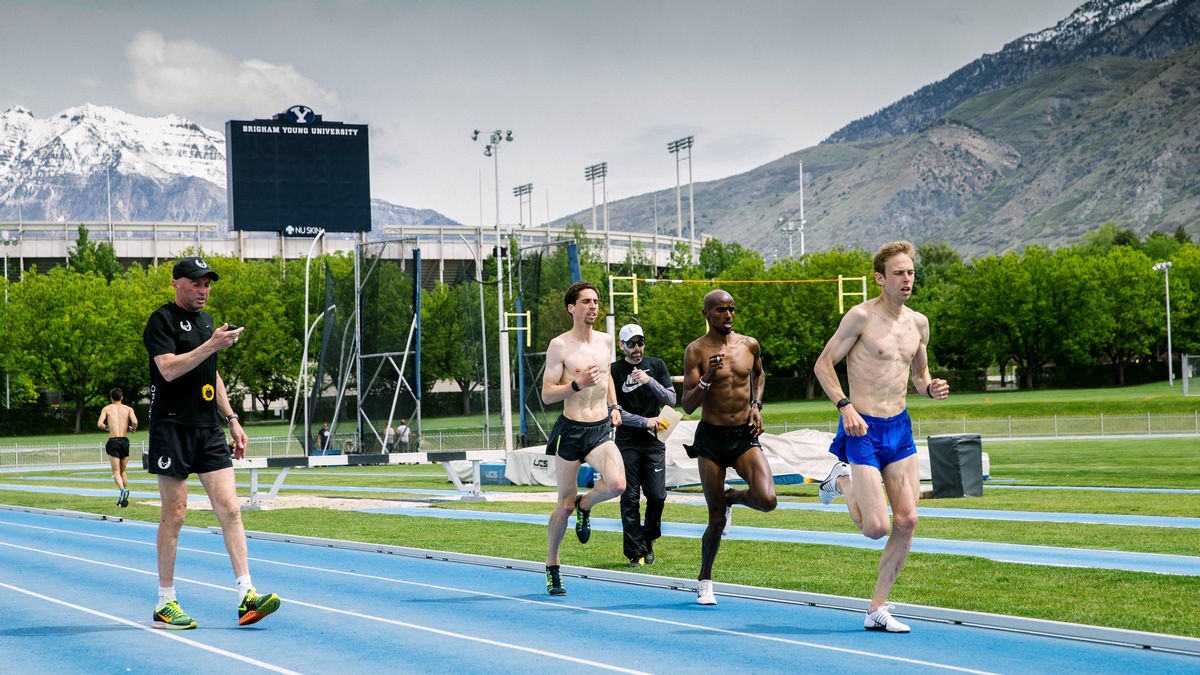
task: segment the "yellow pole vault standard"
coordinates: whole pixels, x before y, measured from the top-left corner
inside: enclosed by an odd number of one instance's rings
[[[527,311],[525,312],[515,313],[505,312],[505,330],[510,331],[525,331],[526,347],[531,347],[531,313]],[[523,317],[525,320],[525,326],[507,324],[510,318],[518,318]]]
[[[635,276],[609,276],[610,309],[612,314],[616,316],[616,297],[631,297],[633,306],[632,314],[636,316],[639,312],[638,297],[638,282],[643,280]],[[628,291],[618,291],[614,290],[614,282],[618,281],[623,282],[631,282],[632,290]]]
[[[689,280],[677,279],[664,279],[625,277],[610,277],[610,295],[632,295],[634,306],[634,314],[637,313],[638,300],[637,295],[637,283],[669,283],[673,284],[694,283],[718,285],[741,284],[791,284],[814,283],[831,283],[836,282],[838,286],[838,299],[839,313],[845,313],[844,296],[850,296],[861,297],[864,303],[867,299],[867,276],[851,277],[840,276],[835,279],[794,279],[764,280],[722,280],[700,279]],[[612,280],[633,281],[633,291],[617,293],[611,292]],[[861,291],[846,291],[843,283],[848,281],[859,281],[861,285]]]
[[[838,284],[838,291],[839,313],[845,314],[844,303],[845,296],[861,296],[863,302],[867,301],[867,288],[865,276],[857,277],[844,277],[840,274],[837,280]],[[844,281],[853,281],[857,280],[861,282],[861,292],[852,292],[844,290]]]

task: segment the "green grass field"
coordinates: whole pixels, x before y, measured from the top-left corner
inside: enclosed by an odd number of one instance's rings
[[[996,562],[967,556],[913,554],[892,593],[894,601],[1200,637],[1200,626],[1189,619],[1200,591],[1200,578],[1116,571],[1049,567]],[[1042,486],[1200,488],[1200,440],[1195,438],[984,442],[995,483]],[[452,523],[434,519],[313,509],[246,512],[247,529],[501,556],[534,561],[545,559],[545,526],[463,520]],[[742,541],[723,542],[714,573],[720,581],[859,597],[870,595],[879,553],[842,547]],[[1193,555],[1200,551],[1200,529],[928,518],[918,524],[918,537]],[[1033,392],[963,396],[951,403],[914,399],[913,416],[952,411],[954,415],[1005,416],[1192,413],[1200,399],[1185,399],[1164,383],[1116,390]],[[921,501],[923,507],[1200,517],[1200,495],[1052,490],[1011,490],[985,486],[983,498]],[[338,485],[388,488],[449,488],[440,466],[397,466],[292,471],[283,493],[339,496]],[[25,493],[0,490],[2,503],[110,514],[153,522],[159,517],[155,507],[137,502],[119,511],[111,499]],[[737,525],[817,531],[855,532],[846,514],[781,509],[768,515],[737,508]],[[567,536],[562,550],[565,563],[609,569],[625,569],[620,533],[596,532],[586,547]],[[693,579],[699,564],[699,541],[668,536],[655,545],[658,563],[646,572]],[[767,422],[797,422],[829,415],[827,402],[782,403],[768,407]],[[38,475],[37,485],[72,485],[71,477],[107,478],[105,470],[0,474],[0,483],[19,483],[25,475]],[[547,514],[549,504],[522,502],[444,503],[434,507]],[[704,522],[704,508],[669,503],[663,517],[670,522]],[[815,484],[779,487],[782,500],[816,502]],[[199,511],[188,515],[189,525],[215,526],[213,515]],[[619,518],[615,501],[597,506],[596,517]],[[286,433],[286,428],[252,426],[250,433],[265,436]],[[355,493],[355,497],[397,498],[397,493]],[[30,439],[5,439],[0,447],[29,443]],[[516,491],[548,491],[537,487],[504,487]],[[81,442],[76,435],[56,442]],[[459,417],[450,426],[467,426]],[[131,478],[147,478],[135,469]],[[203,492],[193,480],[192,492]]]

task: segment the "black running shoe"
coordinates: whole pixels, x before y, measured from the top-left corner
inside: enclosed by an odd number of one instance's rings
[[[580,543],[586,543],[589,541],[591,532],[590,521],[590,510],[583,510],[580,505],[583,494],[576,497],[575,506],[575,513],[576,517],[575,526],[575,530]]]
[[[567,594],[563,584],[560,570],[557,566],[553,568],[547,568],[546,575],[546,584],[548,594],[554,596],[563,596]]]

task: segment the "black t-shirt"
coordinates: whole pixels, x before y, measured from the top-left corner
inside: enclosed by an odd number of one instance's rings
[[[651,357],[644,357],[639,365],[635,366],[623,358],[612,363],[610,373],[615,385],[617,401],[625,411],[647,418],[658,416],[662,405],[648,385],[643,385],[631,377],[634,367],[646,372],[667,390],[672,389],[671,377],[663,360]],[[646,437],[646,429],[623,425],[616,428],[616,440],[645,441]]]
[[[170,382],[164,379],[153,359],[159,354],[183,354],[194,350],[208,340],[214,332],[214,321],[207,312],[189,313],[172,302],[163,305],[152,313],[144,330],[143,341],[150,358],[151,400],[149,418],[151,426],[159,422],[169,422],[188,426],[205,427],[219,426],[219,417],[215,400],[217,369],[217,355],[213,354],[187,373]]]

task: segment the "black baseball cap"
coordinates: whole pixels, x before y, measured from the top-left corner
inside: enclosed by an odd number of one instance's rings
[[[197,256],[193,256],[184,258],[177,262],[173,269],[173,278],[178,279],[186,277],[193,280],[197,280],[205,276],[211,276],[213,281],[219,281],[219,275],[209,267],[208,263],[204,259]]]

